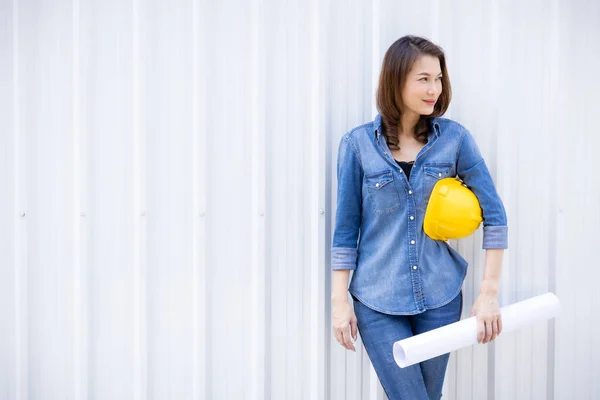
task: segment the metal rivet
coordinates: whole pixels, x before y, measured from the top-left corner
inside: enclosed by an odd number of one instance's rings
[[[415,244],[415,240],[411,240],[411,242],[410,243],[414,245]]]
[[[417,266],[413,266],[413,270],[416,270],[417,268]]]
[[[409,216],[410,220],[414,220],[414,216],[410,216],[410,218]]]

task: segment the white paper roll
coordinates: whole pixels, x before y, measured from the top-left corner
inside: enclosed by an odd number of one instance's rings
[[[422,334],[395,342],[393,346],[393,353],[396,363],[403,368],[477,343],[477,322],[475,316]],[[502,316],[502,334],[517,330],[543,320],[554,318],[560,312],[560,301],[552,292],[535,297],[500,308]]]

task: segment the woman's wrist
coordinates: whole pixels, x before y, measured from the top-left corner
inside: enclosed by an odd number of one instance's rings
[[[333,271],[332,282],[332,294],[331,299],[333,303],[348,302],[348,285],[350,270],[337,270]]]
[[[488,296],[498,296],[499,283],[497,281],[489,279],[484,279],[482,282],[480,289],[480,294]]]
[[[346,289],[345,293],[333,293],[331,297],[332,303],[342,303],[344,302],[349,303],[348,296],[348,292]]]

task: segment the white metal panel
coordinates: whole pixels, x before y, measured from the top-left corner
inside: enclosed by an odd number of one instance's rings
[[[192,353],[194,372],[192,387],[192,399],[207,398],[210,379],[207,379],[209,368],[207,356],[209,349],[207,318],[208,313],[207,280],[208,269],[207,264],[207,239],[208,235],[206,222],[207,196],[208,155],[207,144],[207,116],[206,112],[208,99],[207,90],[207,63],[208,55],[206,51],[208,18],[207,1],[201,0],[193,4],[192,14],[194,19],[193,28],[193,61],[192,78],[193,94],[192,129],[194,138],[193,147],[193,182],[198,184],[192,184],[194,192],[194,216],[199,215],[194,226],[193,268],[194,276],[193,300],[194,304],[193,318],[194,339],[192,345]]]
[[[446,50],[454,96],[448,116],[466,125],[475,136],[508,210],[510,245],[504,260],[501,301],[504,305],[552,290],[564,303],[559,319],[498,338],[493,344],[464,349],[451,354],[443,395],[450,399],[600,399],[600,384],[593,374],[600,368],[599,322],[592,317],[598,306],[596,241],[600,234],[600,181],[595,175],[598,140],[594,120],[600,90],[598,45],[600,5],[593,1],[372,1],[179,0],[168,4],[157,0],[35,2],[16,0],[1,3],[0,72],[1,161],[0,184],[0,316],[9,329],[0,330],[0,398],[373,399],[386,398],[359,340],[356,353],[344,351],[331,336],[329,250],[335,214],[337,145],[342,134],[373,117],[375,88],[384,51],[399,37],[410,32],[432,38]],[[484,258],[481,232],[453,244],[471,263],[464,287],[463,317],[467,317],[483,274]]]
[[[269,328],[266,310],[268,297],[267,290],[267,282],[268,271],[266,261],[267,236],[265,215],[266,201],[266,142],[268,136],[266,132],[265,92],[266,82],[266,22],[268,18],[264,11],[265,4],[263,0],[256,0],[252,2],[251,21],[251,64],[250,68],[251,80],[251,105],[249,122],[251,126],[251,196],[250,211],[251,231],[250,236],[253,241],[251,245],[251,298],[250,302],[251,322],[248,353],[250,357],[249,376],[249,394],[246,398],[255,399],[262,399],[267,397],[271,391],[266,384],[268,376],[266,357],[268,347],[266,334]]]
[[[73,150],[70,137],[72,96],[71,87],[71,64],[63,65],[62,60],[71,58],[71,4],[63,2],[52,6],[48,3],[22,4],[12,10],[16,13],[13,21],[18,40],[12,56],[17,60],[19,71],[16,82],[14,99],[19,103],[15,116],[18,120],[17,142],[19,155],[14,159],[20,163],[14,166],[19,191],[17,206],[24,213],[16,232],[17,238],[17,309],[17,395],[39,398],[44,395],[69,399],[73,397],[73,348],[72,265],[73,225],[64,222],[73,220],[73,208],[71,191],[73,186],[72,176],[69,172],[72,165]],[[45,68],[36,68],[42,62]]]
[[[243,398],[249,396],[251,371],[254,366],[249,358],[251,346],[248,340],[252,323],[250,316],[252,269],[251,250],[259,238],[252,235],[252,216],[258,211],[252,210],[252,156],[251,90],[252,86],[251,65],[252,33],[251,2],[224,1],[218,5],[207,2],[206,52],[206,110],[200,110],[201,117],[206,118],[206,194],[206,294],[207,310],[206,319],[207,379],[206,398]],[[263,211],[262,218],[270,218],[270,214]]]
[[[561,116],[558,120],[556,140],[561,151],[557,154],[561,160],[568,159],[568,168],[558,170],[559,191],[557,195],[558,215],[556,242],[557,266],[556,275],[557,295],[563,300],[563,318],[556,323],[556,346],[555,399],[561,399],[570,396],[578,398],[599,398],[600,384],[597,378],[598,364],[599,338],[592,333],[599,323],[592,318],[599,305],[596,283],[598,261],[596,245],[599,231],[600,194],[598,180],[590,181],[588,171],[594,169],[600,140],[594,132],[597,103],[598,83],[584,71],[596,70],[600,64],[597,41],[598,33],[595,23],[600,15],[600,5],[596,2],[586,2],[584,7],[576,9],[561,3],[560,14],[566,16],[561,21],[560,47],[561,53],[559,70],[557,112]],[[567,157],[575,153],[576,157]]]
[[[0,398],[7,398],[17,393],[19,383],[21,379],[23,362],[21,351],[24,334],[21,322],[22,308],[20,289],[24,271],[22,257],[24,253],[22,236],[24,228],[23,220],[17,208],[17,204],[21,204],[20,197],[22,181],[18,179],[21,170],[20,166],[21,142],[19,138],[18,114],[17,101],[18,97],[17,84],[19,65],[15,54],[18,50],[18,35],[15,17],[16,12],[14,4],[1,3],[0,10],[2,17],[3,33],[0,37],[0,58],[5,61],[0,64],[0,118],[2,125],[0,132],[0,205],[0,315],[3,327],[0,331],[0,359],[4,360],[0,365]]]
[[[133,90],[134,55],[132,51],[134,34],[134,11],[131,6],[123,7],[117,2],[89,2],[79,1],[79,59],[68,60],[79,65],[80,73],[79,96],[81,103],[80,133],[84,144],[81,149],[85,163],[77,166],[82,172],[82,209],[86,248],[82,256],[81,286],[88,291],[83,306],[87,335],[83,368],[87,376],[84,394],[92,398],[135,398],[141,389],[140,378],[144,366],[145,351],[140,351],[145,341],[145,322],[139,320],[141,304],[140,288],[146,286],[146,280],[142,273],[139,223],[140,213],[135,201],[139,195],[139,172],[136,154],[144,149],[133,147],[136,134],[135,116],[137,99]]]

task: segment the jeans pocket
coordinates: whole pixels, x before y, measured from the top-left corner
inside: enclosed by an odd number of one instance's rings
[[[399,193],[396,187],[392,171],[387,170],[370,175],[365,176],[364,183],[367,195],[373,207],[373,211],[377,214],[385,214],[397,210],[401,205]]]

